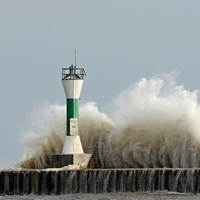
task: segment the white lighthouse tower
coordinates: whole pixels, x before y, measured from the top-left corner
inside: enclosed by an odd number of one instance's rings
[[[94,160],[92,154],[88,154],[84,153],[80,138],[79,131],[79,101],[83,83],[86,73],[84,69],[82,68],[77,68],[76,65],[71,65],[70,67],[66,68],[62,68],[62,82],[66,98],[66,136],[63,149],[61,154],[58,154],[52,155],[52,167],[56,168],[65,166],[70,165],[80,165],[84,163],[84,165],[88,168],[93,168],[94,166]]]
[[[83,150],[79,134],[79,103],[80,95],[82,88],[84,76],[86,76],[86,71],[82,68],[76,68],[76,66],[72,65],[68,68],[62,68],[62,82],[66,97],[66,136],[65,143],[63,149],[62,154],[72,154],[83,153]]]

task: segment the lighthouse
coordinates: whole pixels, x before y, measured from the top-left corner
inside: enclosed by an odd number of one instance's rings
[[[52,155],[52,168],[58,168],[70,165],[83,165],[87,168],[94,168],[94,159],[92,154],[84,153],[83,148],[81,142],[79,128],[79,104],[80,96],[83,84],[84,78],[86,75],[84,68],[78,68],[73,63],[70,67],[66,68],[62,68],[62,79],[61,79],[65,94],[66,98],[66,135],[63,148],[62,149],[62,153]]]
[[[79,101],[83,83],[86,73],[84,69],[82,68],[76,68],[76,65],[72,65],[68,68],[62,68],[62,82],[65,93],[66,99],[66,137],[64,145],[62,152],[62,154],[72,154],[83,153],[83,150],[79,134]]]

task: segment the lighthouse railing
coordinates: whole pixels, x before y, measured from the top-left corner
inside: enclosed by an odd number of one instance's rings
[[[85,70],[82,68],[71,67],[67,68],[62,68],[62,80],[69,79],[83,79],[86,74]]]

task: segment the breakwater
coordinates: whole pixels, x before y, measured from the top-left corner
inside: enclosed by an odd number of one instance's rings
[[[115,192],[162,191],[170,191],[184,193],[200,193],[200,168],[180,169],[168,168],[159,168],[155,169],[145,168],[141,169],[98,169],[76,170],[53,169],[35,170],[16,169],[10,170],[0,170],[0,194],[2,195],[6,194],[10,195],[17,194],[57,194],[82,193],[92,193]]]

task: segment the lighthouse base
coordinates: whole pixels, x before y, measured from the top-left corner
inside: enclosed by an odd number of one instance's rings
[[[94,158],[92,154],[89,154],[81,153],[79,154],[58,154],[52,155],[52,167],[55,168],[60,168],[69,165],[79,165],[83,164],[87,167],[85,168],[94,168]]]

